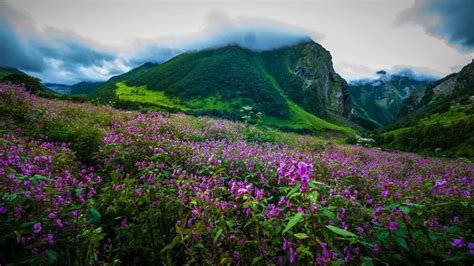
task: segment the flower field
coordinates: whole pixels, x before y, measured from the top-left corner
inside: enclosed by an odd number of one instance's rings
[[[471,264],[474,260],[474,165],[467,162],[424,158],[410,153],[390,152],[360,147],[329,144],[318,138],[281,132],[218,119],[154,112],[141,113],[116,110],[110,107],[41,98],[30,94],[20,86],[0,83],[0,264],[18,263],[99,264],[230,264],[234,265],[343,264]]]

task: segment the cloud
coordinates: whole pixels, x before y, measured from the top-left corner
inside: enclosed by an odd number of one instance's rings
[[[348,79],[349,84],[368,83],[373,82],[380,79],[389,78],[393,76],[397,76],[406,77],[418,81],[432,81],[440,79],[444,75],[437,71],[430,68],[413,66],[398,65],[390,68],[371,72],[372,73]]]
[[[474,1],[470,0],[416,0],[414,5],[400,14],[396,21],[396,25],[413,24],[421,25],[427,33],[437,38],[444,40],[462,52],[470,52],[474,51],[474,18],[473,14],[474,8]]]
[[[207,18],[207,27],[196,33],[180,36],[169,36],[150,39],[136,39],[123,47],[105,47],[100,44],[78,35],[74,32],[50,27],[39,27],[29,14],[16,9],[6,2],[0,2],[0,66],[16,67],[49,82],[70,84],[85,80],[94,81],[107,79],[113,75],[125,72],[146,62],[162,63],[181,53],[231,45],[236,45],[256,51],[268,50],[291,45],[304,41],[321,39],[323,35],[276,21],[265,19],[240,17],[236,18],[231,18],[218,11],[211,12]]]
[[[406,77],[419,81],[431,81],[439,79],[444,76],[443,75],[443,74],[439,72],[429,68],[412,66],[395,66],[385,71],[389,75],[394,75],[399,76]]]
[[[219,11],[214,11],[207,15],[206,23],[207,27],[196,33],[180,36],[168,36],[150,39],[135,39],[129,46],[128,53],[125,57],[130,58],[129,63],[134,64],[143,63],[149,61],[157,63],[163,62],[183,52],[196,51],[209,48],[216,48],[231,45],[237,45],[255,51],[261,51],[274,49],[286,46],[290,46],[304,41],[315,40],[320,40],[324,37],[322,34],[269,19],[241,17],[231,18],[224,13]]]
[[[52,82],[72,83],[84,80],[103,80],[104,76],[108,76],[113,73],[117,73],[117,66],[115,63],[117,56],[114,52],[110,52],[96,44],[70,31],[65,31],[50,27],[40,29],[29,15],[16,9],[9,4],[4,2],[0,2],[0,65],[19,68],[27,72]],[[90,75],[92,69],[102,70],[102,75]]]

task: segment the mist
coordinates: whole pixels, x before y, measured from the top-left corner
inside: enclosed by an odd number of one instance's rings
[[[135,39],[123,47],[107,47],[92,41],[71,31],[66,31],[51,27],[39,28],[29,15],[16,9],[7,3],[0,3],[0,56],[0,66],[14,67],[36,76],[46,82],[66,84],[72,84],[82,81],[101,81],[106,80],[112,76],[123,73],[146,62],[162,63],[181,53],[231,45],[236,45],[256,51],[263,51],[292,45],[305,41],[316,40],[322,38],[321,34],[275,21],[255,18],[231,18],[220,12],[211,12],[207,18],[207,27],[201,31],[192,34],[180,36],[171,36],[149,39]]]
[[[474,10],[474,1],[468,0],[417,0],[414,5],[401,14],[396,22],[398,24],[408,24],[412,23],[422,26],[427,33],[435,37],[443,40],[463,52],[470,52],[474,51],[474,18],[473,14]]]

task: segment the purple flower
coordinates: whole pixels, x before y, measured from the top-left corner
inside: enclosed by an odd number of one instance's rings
[[[54,238],[53,234],[48,234],[47,237],[47,241],[50,245],[54,243]]]
[[[64,226],[61,219],[57,219],[56,222],[56,226],[60,228]]]
[[[290,246],[288,240],[287,242],[286,238],[283,238],[283,244],[282,249],[285,251],[287,251]]]
[[[38,233],[37,234],[41,232],[42,229],[41,224],[39,221],[38,223],[36,223],[33,227],[33,228],[34,233]]]
[[[290,247],[290,262],[292,265],[295,261],[296,255],[296,253],[292,247]]]
[[[0,206],[0,214],[4,214],[7,213],[7,208],[6,208],[2,206]]]
[[[472,255],[474,255],[474,243],[468,243],[469,253]]]
[[[239,261],[240,259],[240,255],[239,251],[234,251],[233,253],[233,257],[235,261]]]
[[[464,240],[462,237],[458,239],[454,239],[452,243],[452,246],[456,248],[463,248],[465,244]]]
[[[278,205],[280,206],[285,204],[286,203],[285,198],[283,195],[279,200]]]
[[[373,251],[377,253],[377,251],[378,253],[380,249],[378,245],[376,244],[374,244],[372,248]]]
[[[123,218],[125,219],[122,219],[121,223],[121,227],[124,228],[128,228],[129,224],[128,226],[128,222],[127,218]]]
[[[196,208],[192,210],[192,216],[195,217],[199,217],[200,214],[198,209]]]
[[[394,231],[398,229],[398,225],[397,222],[393,221],[392,220],[389,224],[389,229],[392,231]]]

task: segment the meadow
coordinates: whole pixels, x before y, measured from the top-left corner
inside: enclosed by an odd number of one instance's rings
[[[468,161],[435,159],[408,153],[345,145],[337,145],[316,137],[282,132],[264,127],[224,120],[170,113],[121,111],[108,106],[48,99],[35,96],[21,86],[3,83],[0,89],[0,264],[159,264],[176,265],[187,264],[264,265],[313,264],[321,265],[360,264],[471,264],[474,260],[474,203],[472,196],[474,181],[474,165]]]

